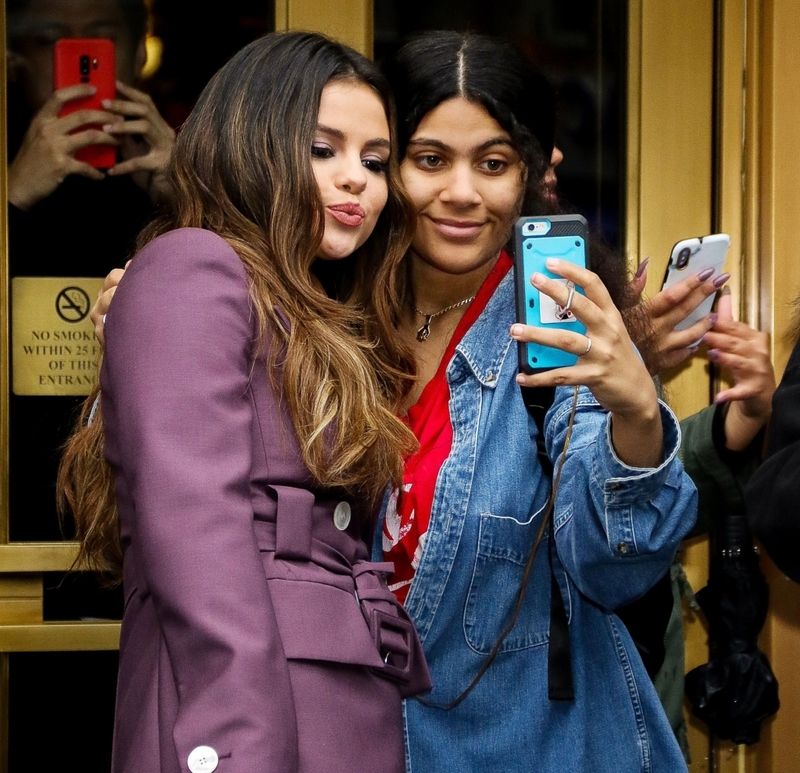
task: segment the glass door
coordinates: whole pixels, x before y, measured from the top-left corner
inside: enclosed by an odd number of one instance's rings
[[[108,270],[125,264],[137,230],[154,210],[144,181],[131,178],[98,181],[72,175],[54,182],[36,140],[37,116],[52,90],[53,45],[58,38],[112,37],[116,47],[117,77],[149,95],[164,121],[177,130],[207,80],[229,56],[258,35],[275,28],[275,10],[271,0],[230,0],[203,14],[188,0],[6,0],[2,10],[7,86],[2,106],[3,141],[10,166],[3,166],[2,251],[0,258],[0,553],[0,771],[47,770],[71,758],[87,773],[109,771],[122,596],[121,588],[108,589],[89,572],[71,571],[76,551],[69,519],[60,520],[55,507],[55,480],[60,450],[94,381],[99,351],[88,312]]]

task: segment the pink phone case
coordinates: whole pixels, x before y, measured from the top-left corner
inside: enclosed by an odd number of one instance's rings
[[[57,41],[54,47],[54,88],[58,89],[83,82],[97,87],[97,92],[89,97],[73,100],[66,104],[62,110],[60,117],[82,109],[91,109],[102,110],[101,100],[114,98],[116,91],[116,78],[114,44],[109,39],[76,39],[65,38]],[[104,169],[114,166],[116,162],[116,147],[112,145],[92,145],[77,151],[74,158],[88,163],[97,168]],[[78,130],[85,130],[88,126]]]

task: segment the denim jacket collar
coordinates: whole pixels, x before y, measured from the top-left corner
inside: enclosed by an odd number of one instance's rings
[[[448,380],[451,381],[467,367],[483,386],[494,389],[498,382],[499,371],[513,343],[508,331],[516,319],[514,300],[515,294],[513,290],[514,272],[513,267],[503,279],[478,319],[466,333],[456,348],[456,354],[448,367]]]

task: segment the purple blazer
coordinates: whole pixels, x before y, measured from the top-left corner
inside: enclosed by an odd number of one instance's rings
[[[157,238],[137,255],[118,288],[105,324],[106,352],[100,376],[107,458],[114,470],[124,552],[125,609],[122,626],[113,759],[113,773],[255,773],[352,773],[399,773],[404,769],[401,697],[430,688],[427,668],[413,627],[384,584],[387,565],[370,563],[363,530],[362,504],[336,492],[316,487],[302,460],[290,418],[271,385],[263,353],[253,361],[257,322],[249,303],[247,274],[235,251],[218,235],[199,229],[179,229]]]

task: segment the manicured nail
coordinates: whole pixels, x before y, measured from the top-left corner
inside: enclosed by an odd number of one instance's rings
[[[712,283],[714,287],[718,289],[730,279],[730,273],[724,273],[715,279]]]
[[[711,327],[713,327],[716,323],[718,319],[718,313],[714,312],[713,312],[709,314],[708,319]]]
[[[691,355],[695,354],[698,351],[699,347],[700,346],[693,346],[688,348]]]
[[[714,273],[714,269],[711,267],[707,267],[698,273],[697,277],[699,281],[703,282],[710,278]]]
[[[635,274],[635,278],[640,278],[645,271],[650,260],[650,257],[646,257],[639,266]]]
[[[515,338],[521,336],[523,333],[523,326],[519,324],[516,324],[511,327],[510,331],[510,335]]]
[[[715,349],[710,349],[708,352],[708,357],[712,362],[716,362],[719,358],[719,351]]]
[[[728,296],[732,294],[731,291],[730,287],[726,285],[722,288],[721,293],[722,296]]]

